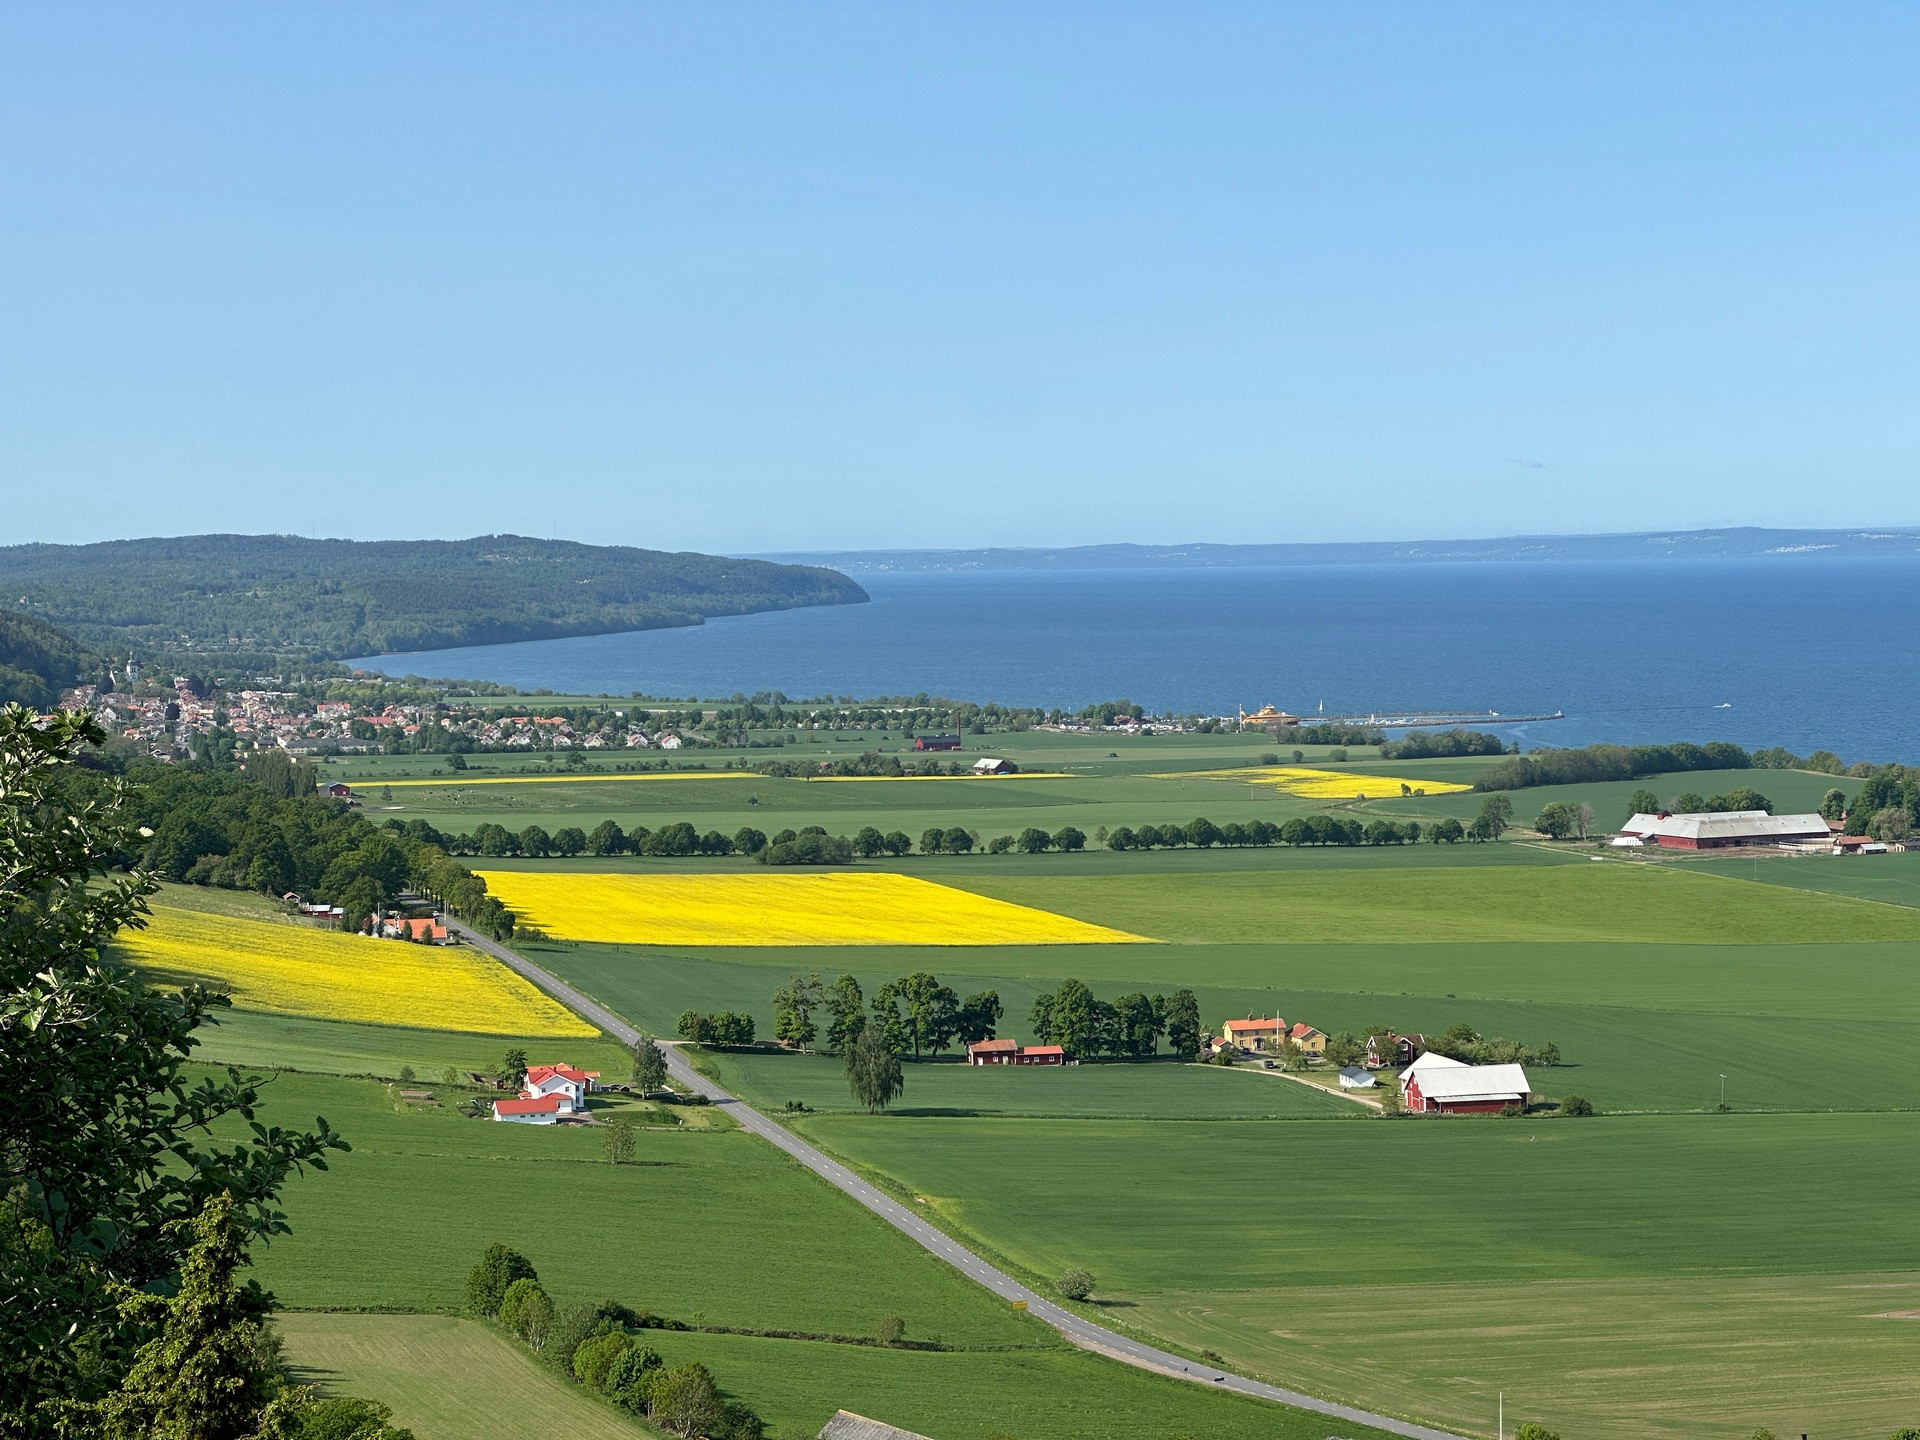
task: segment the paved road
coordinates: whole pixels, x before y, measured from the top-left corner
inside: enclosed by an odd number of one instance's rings
[[[744,1128],[768,1141],[981,1285],[1010,1302],[1025,1301],[1029,1312],[1078,1346],[1146,1370],[1276,1402],[1418,1440],[1461,1440],[1455,1434],[1376,1414],[1205,1366],[1122,1335],[1053,1303],[992,1266],[911,1210],[694,1070],[674,1044],[663,1045],[669,1071],[679,1083],[721,1105]],[[614,1013],[516,953],[449,918],[448,925],[460,938],[498,959],[620,1041],[631,1046],[641,1033]]]

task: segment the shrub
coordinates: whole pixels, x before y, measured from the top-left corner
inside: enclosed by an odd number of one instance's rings
[[[1560,1102],[1560,1114],[1577,1117],[1588,1117],[1595,1114],[1595,1110],[1591,1102],[1584,1097],[1577,1095],[1569,1095]]]
[[[875,1338],[883,1345],[897,1345],[905,1336],[905,1321],[897,1315],[884,1315],[877,1321],[874,1330]]]
[[[658,1353],[648,1347],[632,1346],[622,1351],[613,1361],[603,1382],[605,1393],[624,1408],[636,1414],[642,1413],[646,1407],[645,1387],[651,1377],[662,1372],[664,1363]]]
[[[597,1390],[604,1390],[615,1365],[627,1350],[633,1348],[634,1343],[623,1331],[608,1329],[579,1343],[572,1354],[571,1365],[574,1375],[584,1383]]]
[[[498,1314],[501,1323],[535,1349],[543,1348],[554,1318],[553,1306],[537,1279],[525,1278],[514,1281],[508,1288],[501,1302]]]
[[[1533,1422],[1529,1422],[1521,1425],[1515,1433],[1514,1440],[1561,1440],[1559,1433]]]
[[[413,1440],[413,1431],[388,1425],[392,1412],[388,1406],[375,1401],[353,1397],[334,1397],[315,1401],[300,1408],[294,1415],[286,1433],[288,1440]]]
[[[1071,1300],[1084,1301],[1090,1296],[1095,1286],[1094,1277],[1086,1270],[1079,1268],[1072,1268],[1061,1275],[1056,1287],[1062,1295]]]
[[[744,1404],[737,1402],[727,1402],[721,1406],[719,1417],[709,1431],[709,1440],[764,1440],[767,1425],[757,1414]]]
[[[689,1438],[707,1434],[717,1425],[723,1410],[713,1377],[706,1367],[696,1362],[662,1372],[646,1384],[648,1417],[671,1434]]]
[[[510,1286],[521,1280],[537,1281],[537,1272],[524,1256],[504,1245],[496,1243],[490,1246],[468,1277],[465,1296],[467,1308],[475,1314],[491,1317],[498,1315],[503,1300]]]

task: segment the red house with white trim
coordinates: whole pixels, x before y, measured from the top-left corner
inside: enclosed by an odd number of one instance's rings
[[[1011,1039],[991,1039],[970,1043],[967,1048],[968,1064],[973,1066],[992,1065],[1061,1065],[1067,1062],[1063,1048],[1057,1045],[1023,1046]]]

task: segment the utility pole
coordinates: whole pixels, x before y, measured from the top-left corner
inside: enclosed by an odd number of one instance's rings
[[[1721,1082],[1721,1097],[1720,1108],[1723,1112],[1727,1109],[1726,1100],[1726,1076],[1722,1073],[1719,1077]]]
[[[1500,1392],[1498,1398],[1497,1425],[1497,1440],[1504,1440],[1504,1394]]]

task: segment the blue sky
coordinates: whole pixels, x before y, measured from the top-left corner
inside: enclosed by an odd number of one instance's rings
[[[378,537],[517,532],[718,551],[935,545],[1405,538],[1715,525],[1920,523],[1919,7],[1832,4],[567,4],[13,5],[0,26],[0,542],[235,530]]]

